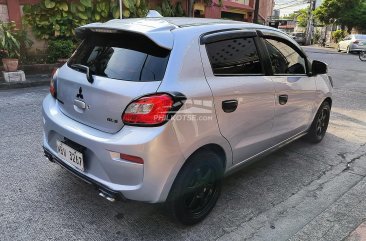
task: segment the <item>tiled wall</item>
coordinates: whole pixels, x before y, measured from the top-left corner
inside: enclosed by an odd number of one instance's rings
[[[8,22],[9,20],[8,10],[7,5],[3,4],[0,4],[0,21],[4,22]]]

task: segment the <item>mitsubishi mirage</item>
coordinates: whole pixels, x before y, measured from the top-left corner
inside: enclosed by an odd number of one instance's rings
[[[93,23],[76,29],[76,36],[83,41],[68,62],[54,73],[50,86],[50,94],[43,100],[44,141],[43,145],[45,154],[50,161],[57,163],[88,183],[94,185],[101,196],[111,201],[124,198],[143,202],[156,203],[164,202],[172,215],[183,224],[192,225],[204,219],[214,207],[220,195],[223,177],[259,158],[301,137],[315,143],[321,142],[326,133],[332,106],[332,80],[327,74],[327,64],[309,59],[295,40],[276,29],[260,25],[227,20],[184,18],[142,18],[140,19],[112,20],[105,23]]]

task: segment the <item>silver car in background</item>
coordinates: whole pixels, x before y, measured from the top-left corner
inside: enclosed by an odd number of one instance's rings
[[[357,34],[353,34],[346,37],[341,41],[338,44],[337,48],[338,52],[344,51],[347,53],[358,52],[362,51],[366,51],[366,35]]]
[[[104,23],[94,23],[76,29],[76,34],[83,42],[65,65],[58,69],[51,80],[50,93],[43,101],[44,131],[44,151],[48,159],[59,164],[77,176],[96,187],[100,195],[111,201],[121,198],[153,203],[165,202],[173,217],[187,225],[194,224],[205,218],[215,205],[219,197],[223,177],[259,158],[301,137],[305,137],[313,143],[321,142],[326,132],[332,105],[332,83],[327,74],[327,65],[321,62],[309,60],[297,43],[287,35],[275,29],[260,25],[216,19],[168,18],[146,18],[142,19],[114,20]]]
[[[305,33],[301,32],[294,32],[289,35],[297,42],[297,43],[301,45],[305,45],[306,41]]]

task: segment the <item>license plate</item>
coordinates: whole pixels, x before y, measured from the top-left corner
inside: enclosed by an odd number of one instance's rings
[[[57,152],[60,157],[64,160],[77,168],[82,171],[84,171],[84,165],[83,158],[83,154],[79,152],[62,142],[57,140],[57,144],[56,142],[57,148]]]

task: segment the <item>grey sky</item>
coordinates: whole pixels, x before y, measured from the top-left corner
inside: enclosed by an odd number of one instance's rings
[[[310,4],[305,2],[307,2],[307,0],[275,0],[275,5],[274,9],[280,9],[280,15],[282,16],[287,15],[295,11],[305,8]],[[317,5],[320,5],[323,0],[317,0]]]

